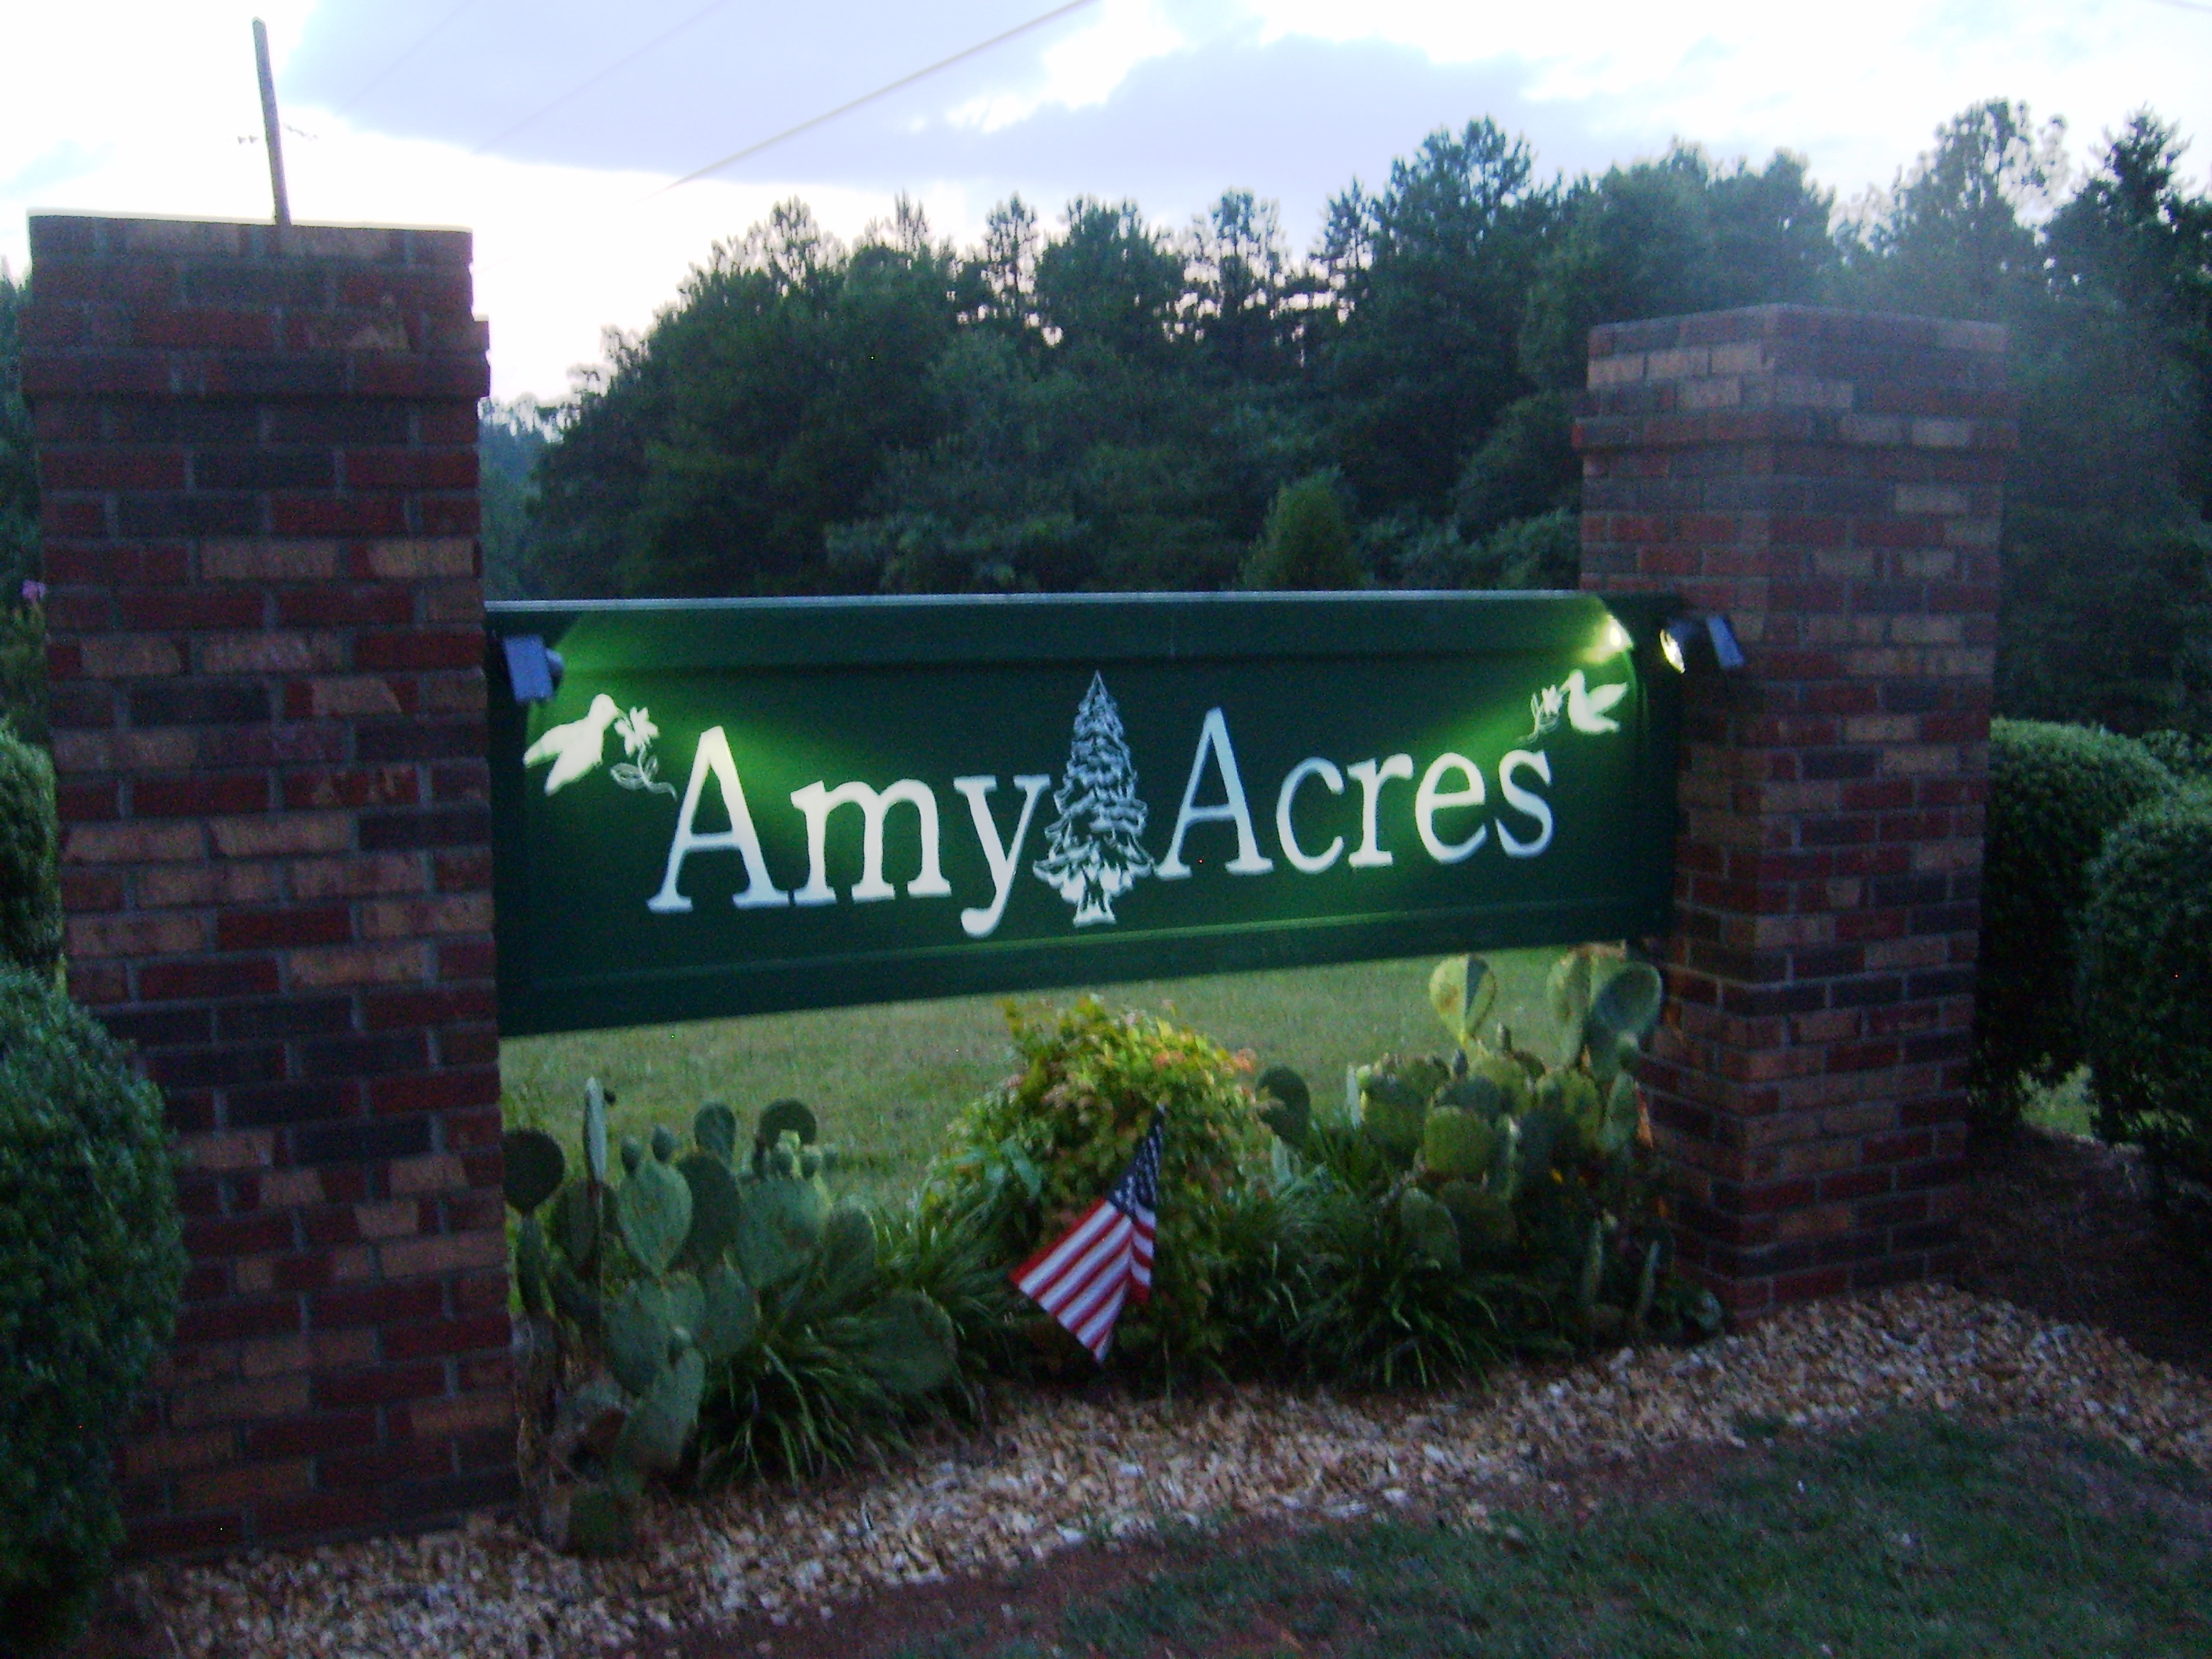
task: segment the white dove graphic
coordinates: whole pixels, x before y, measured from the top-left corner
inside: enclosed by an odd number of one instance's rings
[[[548,796],[586,775],[601,763],[606,732],[622,713],[614,698],[604,693],[596,696],[584,718],[549,728],[526,750],[523,759],[526,767],[551,759],[553,764],[546,777],[544,789]]]
[[[1567,694],[1567,712],[1571,726],[1577,731],[1595,735],[1620,730],[1620,722],[1604,713],[1620,702],[1629,690],[1626,684],[1601,686],[1593,689],[1587,687],[1583,672],[1578,669],[1569,675],[1564,684]]]

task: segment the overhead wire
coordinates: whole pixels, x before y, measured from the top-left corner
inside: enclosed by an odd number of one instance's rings
[[[639,199],[647,201],[696,181],[854,111],[1085,7],[1096,3],[1097,0],[1068,0],[1063,4],[827,111],[755,143],[675,179]]]
[[[382,83],[478,1],[459,0],[440,20],[330,112],[335,118],[343,115]]]
[[[1065,0],[1062,4],[821,113],[757,142],[653,190],[628,204],[633,210],[683,186],[742,161],[1085,7],[1097,3],[1098,0]],[[527,255],[519,252],[483,265],[487,270],[509,264]],[[703,12],[678,26],[678,30],[704,15]],[[593,78],[596,80],[613,72],[612,67]],[[631,54],[633,59],[650,46]]]
[[[679,22],[571,88],[532,113],[510,125],[469,152],[471,156],[479,155],[588,91],[711,15],[725,9],[732,0],[710,0],[708,3]]]

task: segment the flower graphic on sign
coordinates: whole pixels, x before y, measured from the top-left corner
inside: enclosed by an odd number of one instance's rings
[[[616,719],[613,728],[623,742],[627,760],[610,768],[610,777],[623,788],[667,793],[672,799],[678,793],[673,786],[659,779],[657,757],[651,752],[653,740],[660,734],[647,709],[641,706]]]
[[[1049,854],[1032,866],[1033,872],[1076,908],[1075,926],[1115,922],[1112,902],[1155,867],[1152,858],[1140,843],[1149,810],[1136,793],[1137,777],[1118,710],[1100,675],[1096,672],[1076,715],[1068,762],[1053,800],[1058,817],[1046,830]]]
[[[1620,722],[1607,714],[1626,696],[1629,688],[1626,684],[1588,687],[1583,672],[1578,668],[1558,685],[1547,687],[1531,696],[1532,730],[1521,741],[1528,741],[1556,729],[1564,713],[1572,730],[1599,736],[1620,730]]]
[[[544,792],[550,796],[597,769],[604,762],[606,735],[611,727],[623,742],[626,760],[610,768],[610,778],[624,788],[677,794],[674,787],[659,780],[657,760],[650,750],[659,732],[645,708],[632,708],[626,715],[612,697],[602,692],[595,696],[583,718],[548,728],[523,754],[525,767],[550,762]]]

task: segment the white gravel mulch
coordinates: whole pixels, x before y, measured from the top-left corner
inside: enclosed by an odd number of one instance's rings
[[[810,1486],[744,1487],[705,1502],[657,1504],[634,1559],[592,1564],[551,1554],[509,1524],[480,1520],[462,1532],[243,1556],[215,1565],[142,1568],[124,1588],[181,1655],[520,1656],[582,1654],[742,1611],[797,1614],[884,1587],[1028,1563],[1073,1543],[1143,1533],[1166,1519],[1346,1518],[1416,1502],[1433,1509],[1467,1493],[1684,1443],[1737,1443],[1746,1419],[1827,1429],[1897,1407],[1947,1410],[1978,1421],[2039,1419],[2212,1470],[2212,1381],[2142,1358],[2106,1335],[1948,1288],[1921,1286],[1803,1306],[1702,1348],[1626,1350],[1570,1367],[1507,1367],[1480,1385],[1443,1394],[1346,1400],[1322,1392],[1250,1386],[1192,1400],[1093,1404],[1064,1395],[1026,1395],[974,1437],[943,1441],[890,1468]]]

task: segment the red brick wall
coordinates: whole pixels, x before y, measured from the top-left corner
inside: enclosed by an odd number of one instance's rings
[[[1771,307],[1604,327],[1592,332],[1585,408],[1576,431],[1584,465],[1583,585],[1598,590],[1677,590],[1693,608],[1730,615],[1749,659],[1741,674],[1693,676],[1686,717],[1669,1005],[1648,1074],[1656,1128],[1685,1174],[1682,1257],[1741,1311],[1939,1271],[1955,1242],[1976,947],[2004,458],[2014,437],[2001,328],[1920,319]]]
[[[501,1497],[513,1485],[493,963],[474,402],[487,388],[484,325],[473,318],[466,232],[34,217],[23,374],[37,423],[71,994],[141,1049],[179,1133],[190,1273],[177,1340],[125,1456],[127,1504],[137,1548],[173,1551],[422,1522]]]

